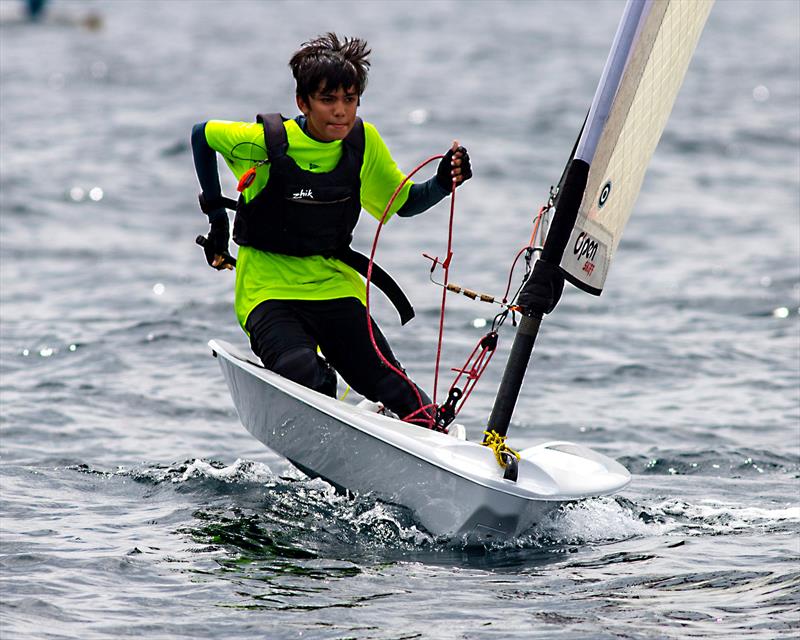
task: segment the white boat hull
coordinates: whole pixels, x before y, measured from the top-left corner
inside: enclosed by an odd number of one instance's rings
[[[514,537],[524,532],[562,502],[614,493],[630,482],[630,473],[614,460],[579,445],[553,441],[521,451],[518,481],[505,480],[492,451],[487,447],[396,420],[314,392],[263,368],[252,354],[243,354],[224,342],[213,340],[208,343],[218,360],[242,423],[254,437],[312,477],[321,477],[340,489],[372,494],[384,501],[409,507],[418,522],[433,535],[462,538],[476,542]]]

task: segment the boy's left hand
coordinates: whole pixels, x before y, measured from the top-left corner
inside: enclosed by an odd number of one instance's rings
[[[456,187],[472,177],[472,170],[469,155],[466,148],[460,145],[458,140],[454,140],[451,147],[440,161],[437,171],[437,179],[441,187],[446,191],[451,191],[454,182]]]

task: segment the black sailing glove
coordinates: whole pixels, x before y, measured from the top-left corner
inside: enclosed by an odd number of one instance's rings
[[[455,151],[451,148],[447,152],[442,158],[438,166],[436,178],[439,185],[445,192],[449,193],[452,189],[453,181],[458,186],[472,177],[471,165],[469,155],[465,147],[459,145]],[[460,164],[452,164],[457,160]]]
[[[228,251],[229,237],[229,221],[226,209],[219,209],[209,213],[210,226],[210,230],[205,242],[203,244],[204,253],[208,264],[218,270],[226,269],[225,264],[230,261],[231,257]],[[223,260],[218,265],[214,265],[215,256],[222,256]]]
[[[558,265],[554,265],[539,259],[534,265],[533,272],[519,295],[518,303],[526,315],[531,316],[535,313],[542,314],[547,314],[553,311],[559,301],[563,291],[564,283],[564,277]]]

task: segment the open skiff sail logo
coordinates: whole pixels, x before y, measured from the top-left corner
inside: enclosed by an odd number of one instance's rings
[[[609,179],[603,187],[600,194],[598,201],[598,208],[602,208],[606,202],[610,194],[612,185],[611,181]]]
[[[583,259],[583,264],[580,269],[585,272],[590,277],[595,268],[595,259],[598,249],[599,243],[583,230],[577,237],[573,250],[576,260],[580,263]]]

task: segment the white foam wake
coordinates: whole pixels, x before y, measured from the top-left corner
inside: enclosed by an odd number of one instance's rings
[[[182,476],[173,478],[172,482],[183,482],[195,477],[207,477],[226,482],[265,482],[275,478],[267,465],[253,461],[238,459],[230,465],[225,467],[217,467],[201,459],[197,459],[188,465]]]

